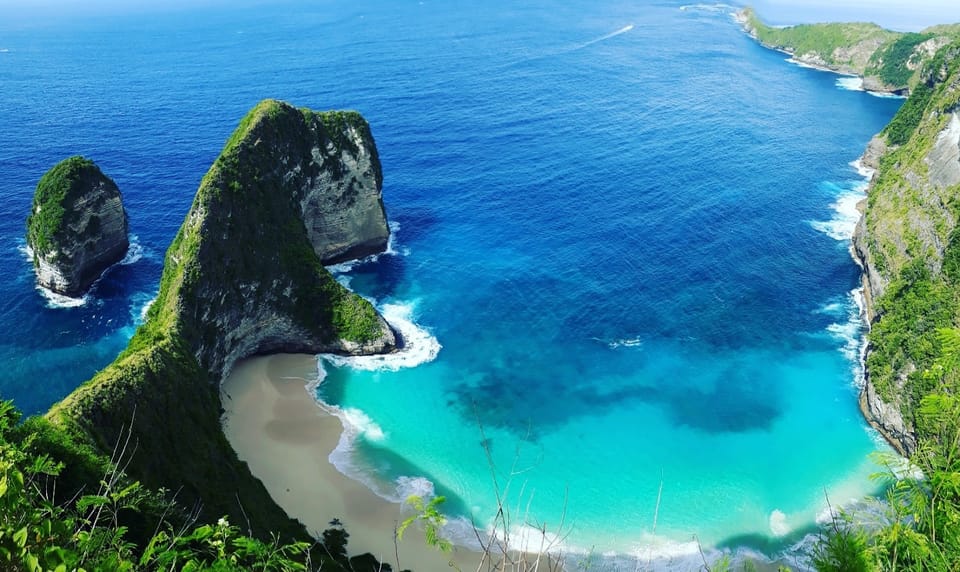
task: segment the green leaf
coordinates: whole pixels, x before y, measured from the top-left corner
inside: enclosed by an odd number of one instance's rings
[[[28,533],[27,527],[24,527],[19,530],[13,535],[13,539],[16,545],[20,548],[24,548],[26,545]]]

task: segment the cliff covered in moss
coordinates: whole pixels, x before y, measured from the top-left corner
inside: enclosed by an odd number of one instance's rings
[[[268,99],[255,106],[242,121],[202,181],[189,212],[166,255],[159,294],[126,350],[110,365],[50,410],[46,417],[63,430],[108,452],[128,437],[134,452],[126,471],[149,486],[168,488],[187,506],[197,503],[206,519],[229,515],[231,522],[248,523],[253,533],[263,537],[274,531],[286,536],[304,536],[302,527],[288,518],[272,501],[262,485],[238,459],[221,431],[218,385],[237,360],[260,353],[291,352],[358,354],[391,352],[398,344],[395,334],[369,303],[341,286],[322,265],[324,259],[367,253],[386,242],[378,221],[385,220],[380,194],[380,167],[368,126],[359,114],[346,112],[315,113]],[[340,205],[331,223],[329,211],[316,205]],[[337,222],[341,223],[337,232],[317,232]]]
[[[27,220],[27,243],[32,253],[37,280],[40,285],[55,292],[69,296],[81,296],[107,268],[124,257],[129,247],[127,217],[117,185],[91,161],[78,155],[60,162],[43,175],[36,188],[30,215]]]
[[[863,77],[865,90],[906,94],[919,83],[919,73],[924,63],[933,57],[939,49],[960,37],[960,24],[934,26],[919,33],[890,31],[875,24],[862,22],[807,24],[784,27],[773,27],[763,23],[752,8],[745,8],[736,13],[737,19],[748,33],[766,47],[788,53],[798,62],[838,72]]]
[[[888,126],[872,141],[862,162],[877,169],[868,188],[868,195],[854,238],[854,251],[864,270],[863,281],[871,327],[867,357],[867,378],[860,402],[865,414],[902,452],[911,453],[927,431],[916,414],[921,398],[933,392],[960,388],[956,372],[947,372],[947,376],[933,375],[930,370],[942,354],[941,329],[960,326],[960,158],[960,41],[941,49],[919,72],[917,87]]]

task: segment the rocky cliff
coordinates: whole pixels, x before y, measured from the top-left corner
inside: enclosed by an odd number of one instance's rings
[[[957,225],[960,212],[960,57],[960,42],[943,48],[923,66],[917,88],[884,131],[871,142],[861,162],[876,169],[868,188],[868,196],[854,237],[853,252],[863,268],[863,283],[871,327],[867,357],[867,378],[860,402],[865,416],[903,453],[912,453],[925,429],[916,422],[915,409],[920,399],[944,381],[927,371],[939,353],[938,328],[957,327],[960,308],[960,232]]]
[[[49,411],[48,418],[62,428],[109,451],[129,433],[134,452],[127,471],[148,485],[175,491],[186,507],[199,502],[207,519],[229,514],[232,522],[249,522],[254,533],[264,537],[271,531],[302,537],[304,529],[287,518],[232,450],[220,427],[219,383],[237,360],[254,354],[284,351],[294,352],[379,353],[392,351],[398,343],[393,331],[368,302],[342,287],[322,265],[323,260],[367,253],[384,242],[379,163],[368,125],[357,113],[316,113],[271,100],[263,101],[245,116],[204,178],[184,222],[166,254],[159,294],[129,345],[117,360]]]
[[[127,220],[118,186],[91,161],[79,156],[75,156],[60,162],[42,176],[37,186],[30,215],[27,220],[27,243],[32,252],[38,284],[55,292],[69,296],[81,296],[104,270],[124,257],[129,246]]]

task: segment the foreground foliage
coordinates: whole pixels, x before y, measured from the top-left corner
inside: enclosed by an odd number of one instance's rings
[[[960,375],[960,329],[940,329],[938,355],[933,366],[922,373],[936,389],[922,398],[916,412],[918,421],[926,430],[908,463],[890,456],[884,459],[888,472],[877,476],[889,484],[885,514],[878,525],[855,523],[849,515],[839,515],[817,549],[814,564],[819,572],[848,571],[960,571],[960,397],[957,392]]]
[[[20,415],[9,402],[0,402],[0,569],[9,572],[163,570],[195,571],[210,570],[225,571],[390,570],[389,566],[347,556],[347,534],[337,521],[323,536],[323,543],[314,544],[302,541],[284,542],[274,536],[266,542],[244,534],[224,517],[211,524],[201,524],[162,495],[126,478],[116,465],[80,443],[75,442],[38,417],[19,425]],[[104,469],[97,479],[85,482],[97,469]],[[121,444],[117,453],[122,460],[125,444]]]

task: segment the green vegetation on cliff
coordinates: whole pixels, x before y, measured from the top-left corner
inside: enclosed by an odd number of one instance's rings
[[[862,71],[866,68],[866,63],[879,46],[895,42],[900,34],[882,28],[873,23],[839,23],[807,24],[785,27],[771,27],[762,22],[753,9],[747,8],[740,13],[747,28],[756,39],[766,46],[791,52],[797,56],[812,54],[820,58],[825,66],[848,66],[851,72]]]
[[[347,557],[347,534],[338,523],[324,532],[322,542],[282,541],[272,535],[264,541],[252,538],[224,517],[207,524],[199,523],[179,505],[130,479],[119,469],[136,447],[129,441],[120,442],[114,454],[116,463],[84,443],[75,440],[42,418],[32,418],[18,425],[20,415],[9,402],[0,402],[0,569],[12,572],[107,570],[112,571],[144,570],[293,571],[321,570],[367,572],[391,569],[365,557]]]
[[[949,123],[957,120],[960,80],[960,43],[945,48],[923,70],[924,79],[883,132],[891,144],[898,145],[884,156],[869,194],[865,217],[866,239],[873,268],[889,279],[889,284],[875,303],[877,317],[869,335],[871,349],[867,363],[871,382],[885,401],[898,404],[908,422],[921,432],[923,428],[912,415],[922,399],[936,388],[924,373],[936,360],[941,349],[936,335],[940,328],[960,326],[960,238],[956,223],[960,214],[960,184],[931,172],[931,158],[938,152],[938,141],[942,142]]]
[[[91,187],[103,180],[110,181],[93,162],[80,156],[75,156],[64,160],[57,164],[41,177],[36,189],[31,211],[26,223],[28,243],[38,256],[51,252],[74,213],[67,208]]]
[[[273,536],[305,542],[311,539],[302,525],[286,516],[231,448],[221,429],[218,383],[236,360],[262,352],[289,351],[389,351],[393,345],[392,334],[370,303],[343,287],[324,269],[307,235],[301,210],[303,182],[309,177],[338,176],[333,152],[317,162],[315,149],[340,149],[342,134],[328,131],[324,121],[354,127],[360,134],[370,131],[359,114],[306,114],[284,103],[267,99],[244,117],[201,183],[189,213],[166,254],[158,295],[125,351],[115,361],[49,411],[43,423],[67,440],[106,453],[130,434],[133,451],[126,462],[126,472],[150,490],[170,489],[184,506],[194,506],[202,522],[212,523],[224,515],[233,523],[245,523],[250,535],[268,542]]]
[[[938,48],[960,37],[960,24],[934,26],[919,33],[904,33],[888,30],[871,23],[831,23],[803,24],[785,27],[774,27],[764,24],[752,8],[745,8],[738,15],[745,29],[765,46],[789,52],[801,61],[830,68],[836,71],[862,76],[868,81],[871,89],[899,92],[913,89],[918,81],[918,72],[924,62],[931,58]]]
[[[885,44],[871,55],[865,74],[876,75],[885,85],[900,86],[908,85],[913,75],[914,70],[910,69],[911,65],[915,68],[919,66],[922,55],[915,51],[920,44],[934,37],[934,34],[926,33],[906,33]]]

